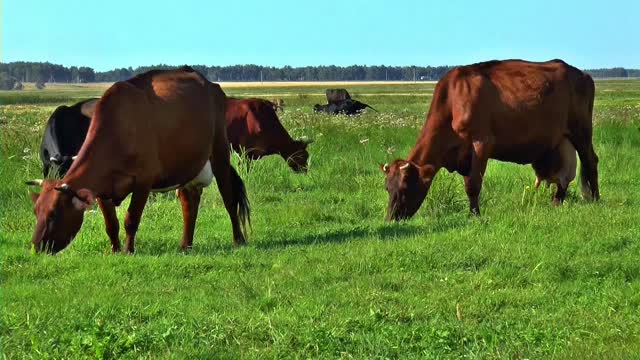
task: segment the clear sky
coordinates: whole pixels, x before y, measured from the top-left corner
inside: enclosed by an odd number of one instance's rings
[[[382,0],[303,1],[289,0],[183,0],[179,1],[107,0],[2,0],[0,58],[2,62],[20,61],[46,61],[67,65],[86,65],[101,71],[119,67],[159,64],[194,64],[215,65],[248,64],[283,66],[367,64],[372,65],[457,65],[492,59],[521,58],[540,61],[559,57],[581,68],[621,66],[640,69],[640,0],[577,1],[573,0],[501,1],[445,0],[440,1]]]

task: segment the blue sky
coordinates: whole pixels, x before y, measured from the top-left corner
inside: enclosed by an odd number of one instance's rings
[[[280,66],[377,64],[394,65],[443,65],[463,64],[492,59],[519,58],[538,60],[561,58],[581,68],[622,66],[640,68],[640,0],[580,1],[499,1],[445,0],[441,1],[379,0],[308,1],[278,0],[243,1],[239,0],[182,1],[104,0],[3,0],[1,6],[1,61],[46,61],[68,65],[87,65],[99,70],[161,63],[218,65],[253,64]]]

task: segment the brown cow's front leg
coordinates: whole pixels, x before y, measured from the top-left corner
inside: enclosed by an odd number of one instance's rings
[[[134,243],[135,237],[141,218],[145,206],[150,192],[148,188],[144,190],[135,190],[132,195],[132,197],[125,219],[125,225],[126,239],[124,249],[125,253],[134,253]]]
[[[178,196],[181,202],[183,218],[183,232],[181,244],[181,249],[186,250],[192,248],[195,226],[202,192],[202,188],[198,187],[188,189],[186,188],[180,188],[178,191]]]
[[[120,251],[121,247],[119,237],[119,225],[116,212],[115,206],[111,200],[105,200],[98,198],[98,203],[104,218],[105,225],[106,231],[111,243],[112,251],[115,253]]]
[[[482,185],[483,178],[486,168],[488,160],[488,147],[485,143],[479,142],[474,142],[473,145],[471,160],[471,168],[468,176],[464,176],[465,190],[469,198],[470,206],[470,212],[475,215],[480,215],[479,201],[479,197]]]

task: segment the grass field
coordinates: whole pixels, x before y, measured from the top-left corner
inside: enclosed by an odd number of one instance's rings
[[[325,85],[224,86],[228,96],[283,96],[286,107],[281,119],[292,135],[312,137],[310,171],[306,176],[292,173],[281,158],[271,157],[257,162],[249,174],[243,173],[253,211],[253,228],[247,248],[233,250],[229,222],[216,187],[205,189],[192,250],[188,255],[178,251],[182,223],[179,204],[172,193],[155,196],[147,205],[138,234],[135,256],[111,255],[99,210],[86,213],[83,228],[69,248],[55,256],[33,256],[28,252],[35,219],[24,181],[42,175],[37,152],[44,122],[56,106],[100,95],[104,87],[51,87],[43,91],[0,92],[0,202],[1,306],[0,342],[4,358],[426,358],[637,358],[640,348],[640,81],[598,81],[595,120],[595,146],[600,159],[601,202],[591,204],[580,199],[578,185],[572,182],[565,205],[553,208],[550,189],[531,190],[534,178],[531,167],[490,161],[481,197],[482,217],[469,217],[461,176],[440,171],[425,203],[413,220],[395,224],[383,222],[387,198],[378,164],[406,156],[422,126],[434,84],[349,84],[350,93],[381,111],[356,118],[316,115],[311,112],[312,104],[323,102]],[[122,220],[127,202],[117,210]]]

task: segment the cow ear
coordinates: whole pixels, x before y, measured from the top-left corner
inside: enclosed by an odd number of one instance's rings
[[[423,182],[431,182],[436,172],[435,167],[431,166],[433,165],[428,165],[418,166],[418,173]]]
[[[36,203],[40,195],[40,193],[38,193],[30,192],[29,194],[31,199],[33,203]]]
[[[95,201],[95,197],[93,193],[89,190],[84,188],[76,191],[76,196],[73,197],[72,202],[74,206],[77,210],[85,210],[89,208],[93,205]]]

